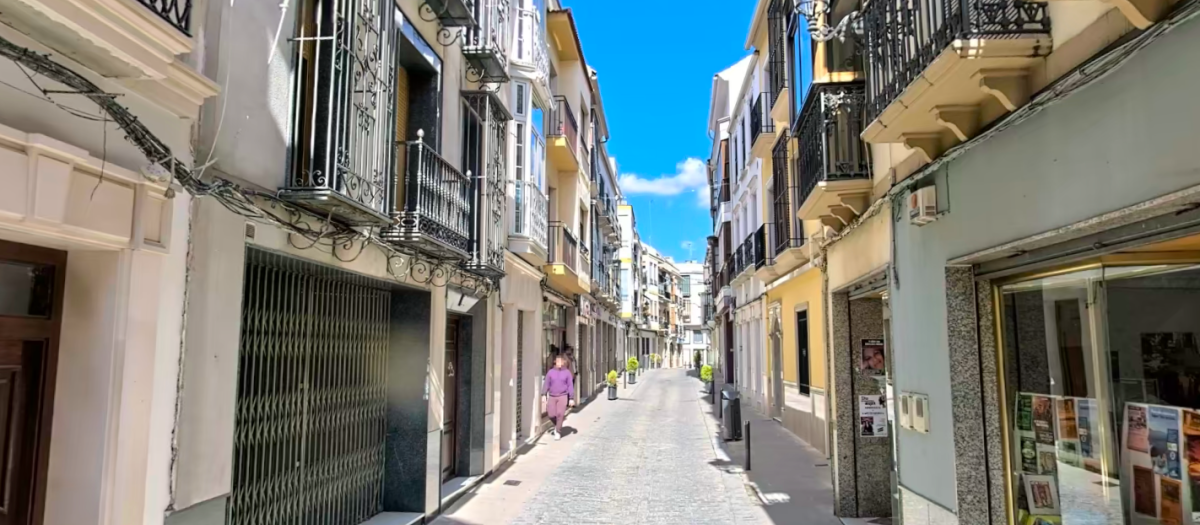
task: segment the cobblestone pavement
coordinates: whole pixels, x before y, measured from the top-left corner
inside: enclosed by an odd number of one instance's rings
[[[771,523],[752,490],[747,487],[738,467],[719,457],[714,447],[712,424],[699,402],[701,383],[680,368],[649,371],[634,394],[617,401],[600,400],[595,403],[618,404],[607,410],[602,423],[592,426],[588,432],[568,435],[563,441],[576,440],[568,454],[523,507],[511,525],[558,524],[748,524]],[[586,411],[573,417],[588,417]]]

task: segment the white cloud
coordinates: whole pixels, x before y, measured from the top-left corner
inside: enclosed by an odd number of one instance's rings
[[[697,193],[697,203],[706,209],[709,205],[710,197],[707,182],[706,164],[702,160],[695,158],[689,158],[677,164],[675,174],[665,174],[655,178],[644,178],[636,174],[624,173],[619,176],[619,183],[623,191],[630,194],[645,194],[671,196],[693,192]]]

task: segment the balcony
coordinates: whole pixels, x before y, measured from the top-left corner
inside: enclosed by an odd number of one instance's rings
[[[808,260],[803,248],[805,241],[803,222],[796,214],[795,197],[799,192],[799,188],[794,182],[798,179],[789,172],[789,145],[796,141],[790,140],[779,140],[773,150],[772,157],[772,182],[771,186],[773,221],[768,227],[766,239],[768,256],[766,265],[756,271],[756,277],[763,281],[785,274]]]
[[[868,90],[867,123],[862,138],[870,143],[903,143],[917,150],[927,161],[939,156],[945,149],[974,136],[985,124],[1026,103],[1030,95],[1029,70],[1051,52],[1050,21],[1045,3],[1016,0],[883,0],[868,2],[863,15],[870,83]]]
[[[750,116],[750,126],[752,154],[758,158],[768,158],[776,139],[774,122],[770,114],[770,110],[773,103],[771,93],[763,92],[755,97]]]
[[[466,266],[468,270],[488,278],[499,279],[505,272],[504,253],[506,246],[504,223],[507,212],[507,127],[511,117],[497,95],[491,91],[463,92],[464,108],[462,118],[468,133],[476,137],[479,142],[464,155],[464,166],[471,181],[472,212],[471,235],[472,257]]]
[[[554,164],[557,171],[566,171],[575,172],[580,168],[579,151],[579,144],[577,120],[567,99],[562,95],[554,97],[555,101],[547,115],[546,133],[548,142],[547,157]]]
[[[772,0],[768,10],[768,78],[770,86],[771,102],[769,113],[777,129],[781,131],[786,128],[790,120],[790,112],[788,80],[788,67],[786,57],[788,48],[787,33],[787,27],[788,19],[794,9],[792,0]]]
[[[477,22],[475,15],[475,2],[481,0],[423,0],[421,10],[423,19],[426,12],[439,20],[443,27],[473,27]]]
[[[548,198],[535,183],[526,181],[517,181],[515,185],[514,214],[508,245],[510,250],[524,258],[532,264],[540,266],[547,262]]]
[[[755,275],[755,270],[762,267],[766,264],[765,240],[766,230],[766,225],[762,225],[757,230],[746,237],[735,253],[735,262],[732,273],[734,284],[740,283]]]
[[[443,258],[465,260],[471,255],[471,180],[423,142],[424,131],[418,131],[418,140],[408,143],[398,145],[406,150],[407,164],[403,178],[403,185],[395,188],[395,200],[398,204],[393,216],[396,225],[382,229],[381,237],[392,242],[410,244],[417,248]]]
[[[800,151],[795,170],[799,180],[799,190],[795,198],[799,204],[798,219],[803,220],[821,220],[824,225],[839,230],[864,211],[869,203],[872,187],[871,174],[866,146],[859,138],[862,128],[865,106],[865,91],[861,82],[849,83],[815,84],[810,91],[799,119],[798,142]]]
[[[552,95],[549,83],[550,75],[550,60],[545,35],[545,27],[542,21],[540,12],[532,9],[518,9],[512,50],[511,63],[526,74],[533,82],[534,87],[544,99],[549,99]]]
[[[473,0],[473,4],[477,25],[467,27],[463,35],[461,51],[467,65],[467,79],[472,82],[489,83],[503,83],[509,81],[508,68],[508,47],[511,41],[509,31],[512,25],[509,19],[509,4],[507,0]]]
[[[296,91],[291,112],[294,118],[291,172],[279,193],[279,197],[350,225],[382,225],[391,223],[394,210],[393,178],[395,147],[393,105],[376,101],[390,101],[394,82],[387,69],[373,66],[378,63],[390,63],[394,58],[388,45],[360,46],[351,44],[380,30],[391,31],[391,15],[370,22],[379,26],[367,27],[358,22],[326,39],[306,40],[296,46],[297,57],[316,55],[320,59],[299,61],[294,73]],[[428,160],[424,145],[416,147],[423,153],[412,157],[410,161],[429,161],[418,168],[434,170],[438,159]],[[470,189],[465,185],[444,191],[466,196]],[[342,0],[342,7],[359,6],[354,0]],[[338,13],[323,13],[317,17],[323,22]],[[461,174],[444,176],[455,184]]]
[[[572,294],[585,294],[590,292],[590,284],[586,272],[586,268],[580,264],[580,242],[562,222],[550,222],[548,235],[549,241],[549,258],[543,272],[547,275],[550,286],[561,292]]]

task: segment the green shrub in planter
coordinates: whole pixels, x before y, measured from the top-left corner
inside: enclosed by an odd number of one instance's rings
[[[632,373],[636,373],[639,367],[639,363],[636,357],[630,357],[627,362],[626,371]]]
[[[700,370],[700,377],[703,382],[707,383],[712,382],[713,378],[713,372],[712,367],[708,365],[703,365]]]
[[[617,378],[618,376],[616,371],[612,370],[606,376],[608,400],[615,400],[618,398],[617,389]]]

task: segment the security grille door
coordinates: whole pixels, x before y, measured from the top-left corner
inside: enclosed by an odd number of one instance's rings
[[[227,518],[228,525],[289,524],[320,525],[356,525],[381,512],[386,408],[386,375],[391,295],[383,283],[365,277],[251,248],[246,259],[235,429],[233,480]]]

